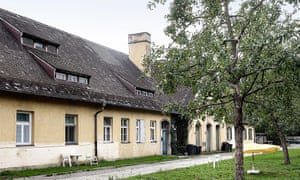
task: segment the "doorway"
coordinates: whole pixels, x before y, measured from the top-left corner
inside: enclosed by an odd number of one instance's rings
[[[161,143],[162,155],[167,155],[168,153],[168,142],[169,136],[168,137],[169,132],[168,134],[169,130],[168,131],[169,127],[169,122],[167,121],[162,121],[161,126]]]
[[[212,131],[212,127],[211,124],[207,124],[207,128],[205,129],[207,129],[206,136],[206,151],[209,152],[211,151],[211,138],[212,134],[211,136]]]

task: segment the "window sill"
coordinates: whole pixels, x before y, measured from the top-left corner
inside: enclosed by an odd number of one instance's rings
[[[16,145],[16,147],[31,147],[35,145],[33,144],[20,144]]]
[[[78,143],[65,143],[65,145],[78,145]]]
[[[121,144],[130,144],[130,142],[121,142]]]
[[[112,144],[114,142],[110,141],[104,141],[103,144]]]
[[[138,144],[144,144],[146,142],[135,142]]]
[[[157,140],[152,140],[154,141],[150,141],[150,143],[157,143]]]

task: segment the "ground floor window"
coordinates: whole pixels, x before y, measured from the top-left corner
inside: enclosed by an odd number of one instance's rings
[[[145,141],[145,125],[144,120],[142,120],[138,119],[137,121],[136,119],[136,142],[139,143],[144,143]]]
[[[32,127],[32,112],[17,111],[16,116],[16,144],[19,145],[29,145],[33,142],[31,140],[32,132],[31,131]]]
[[[128,143],[129,141],[129,133],[128,129],[129,125],[129,119],[122,118],[121,121],[121,142],[124,143]]]
[[[103,133],[104,138],[104,142],[109,143],[107,142],[112,142],[112,118],[110,117],[104,117],[104,131],[103,129],[104,135]]]
[[[67,114],[65,116],[65,143],[68,144],[76,144],[77,142],[77,115],[73,115]]]
[[[157,125],[156,121],[152,120],[150,122],[150,142],[156,142],[157,141],[156,136],[157,138],[156,133],[157,135],[156,130],[156,125],[157,127],[156,123]]]

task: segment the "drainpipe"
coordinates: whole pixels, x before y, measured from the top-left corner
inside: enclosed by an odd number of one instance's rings
[[[107,103],[103,102],[102,103],[98,111],[95,113],[94,118],[94,140],[95,152],[95,156],[98,157],[97,144],[98,144],[97,141],[98,134],[97,131],[98,133],[97,125],[98,127],[97,122],[97,115],[101,113],[101,111],[102,113],[106,104]]]

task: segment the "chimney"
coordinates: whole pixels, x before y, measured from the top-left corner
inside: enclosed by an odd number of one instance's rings
[[[144,71],[143,62],[143,58],[146,56],[150,55],[151,47],[151,36],[149,33],[145,32],[140,32],[142,33],[129,34],[128,37],[129,56],[130,60],[143,72]]]

